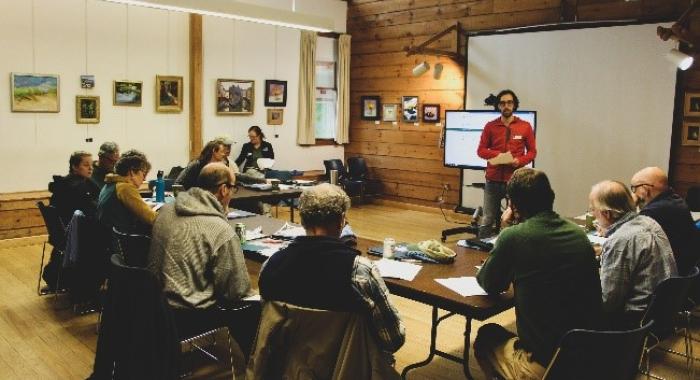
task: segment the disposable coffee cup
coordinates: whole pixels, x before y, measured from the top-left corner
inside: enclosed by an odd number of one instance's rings
[[[338,170],[330,170],[330,183],[333,185],[337,185],[338,181],[338,174],[339,176]]]
[[[174,196],[177,197],[180,192],[184,189],[183,186],[184,185],[177,184],[173,184],[172,187],[172,191]]]
[[[393,258],[395,245],[396,244],[395,239],[388,237],[384,239],[383,248],[383,257],[388,259]]]

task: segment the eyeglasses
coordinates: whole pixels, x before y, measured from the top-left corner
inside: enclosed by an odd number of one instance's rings
[[[499,103],[498,104],[502,106],[509,105],[514,105],[514,101],[512,100],[507,100],[505,101],[499,101]]]
[[[217,186],[224,185],[228,188],[226,189],[236,188],[237,190],[236,184],[232,184],[227,182],[223,182],[218,184],[217,185]]]
[[[652,184],[642,183],[634,185],[630,185],[630,189],[633,194],[636,190],[638,188],[642,186],[646,186],[655,187]]]

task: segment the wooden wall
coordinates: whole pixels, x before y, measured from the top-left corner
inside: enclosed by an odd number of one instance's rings
[[[459,170],[442,166],[443,152],[439,145],[441,127],[434,124],[392,123],[364,121],[360,118],[360,97],[364,95],[380,95],[382,103],[400,103],[402,95],[418,95],[420,103],[437,103],[441,105],[443,122],[445,109],[463,109],[464,69],[449,58],[418,55],[407,57],[404,48],[422,43],[437,33],[458,22],[467,30],[496,29],[558,22],[562,20],[601,20],[624,19],[674,20],[686,9],[689,0],[643,0],[628,2],[621,0],[350,0],[348,10],[348,33],[352,35],[351,86],[351,122],[350,143],[346,148],[346,157],[364,156],[372,174],[383,182],[385,198],[433,206],[442,193],[444,183],[450,187],[444,201],[452,206],[458,203]],[[674,133],[671,171],[677,187],[683,192],[692,183],[700,183],[700,158],[697,148],[679,147],[680,133]],[[439,61],[445,66],[441,80],[434,80],[431,71],[418,78],[412,76],[411,69],[425,59],[432,67]],[[679,84],[683,89],[686,85],[700,90],[700,62]],[[452,33],[430,47],[456,51],[456,37]],[[672,129],[672,120],[667,127]]]
[[[0,194],[0,240],[46,234],[46,229],[41,215],[36,204],[39,200],[48,205],[48,199],[50,194],[46,191],[39,191],[37,192],[27,192],[7,194]]]

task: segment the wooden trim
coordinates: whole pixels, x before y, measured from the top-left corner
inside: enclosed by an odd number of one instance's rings
[[[202,81],[203,62],[202,41],[202,15],[190,14],[190,19],[189,42],[190,52],[189,56],[190,62],[190,104],[189,127],[189,153],[190,159],[197,157],[202,149]]]
[[[334,139],[318,139],[318,138],[314,141],[316,141],[314,145],[317,146],[323,146],[338,145]]]

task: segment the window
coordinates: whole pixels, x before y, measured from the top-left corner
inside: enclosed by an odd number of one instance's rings
[[[335,70],[335,62],[329,61],[317,61],[315,71],[316,90],[315,111],[315,118],[314,122],[315,130],[315,135],[317,140],[335,140],[337,117],[337,96]]]

